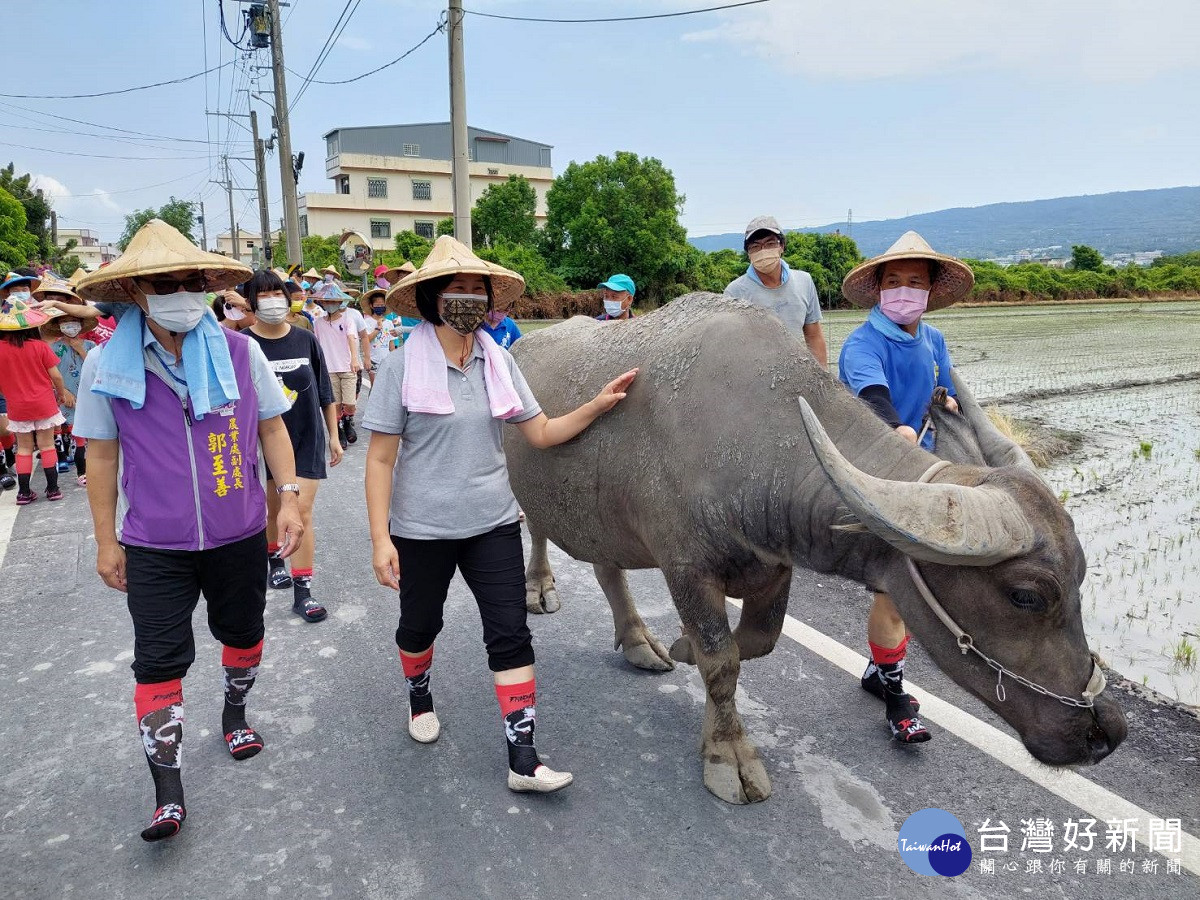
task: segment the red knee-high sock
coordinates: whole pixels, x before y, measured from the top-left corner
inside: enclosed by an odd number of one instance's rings
[[[268,542],[268,554],[271,556],[277,555],[281,547],[280,542]]]
[[[32,474],[33,468],[33,457],[32,453],[21,453],[16,453],[15,466],[17,474],[28,476]]]
[[[410,714],[413,719],[420,715],[431,712],[434,708],[430,688],[430,672],[434,649],[432,644],[426,651],[418,656],[408,656],[401,652],[400,657],[409,692]]]
[[[534,735],[536,719],[536,679],[531,679],[522,683],[494,686],[504,720],[510,769],[521,775],[532,776],[540,764],[534,744]]]
[[[144,748],[155,784],[157,812],[155,817],[156,821],[143,835],[147,840],[154,840],[174,834],[182,822],[184,798],[180,773],[184,714],[182,684],[180,678],[167,681],[136,685],[134,703]],[[169,814],[163,819],[164,809]]]
[[[877,665],[896,663],[904,660],[909,637],[906,635],[902,641],[894,648],[886,648],[872,642],[868,641],[873,659]]]
[[[15,444],[15,435],[10,432],[0,437],[0,448],[6,451],[11,450]]]

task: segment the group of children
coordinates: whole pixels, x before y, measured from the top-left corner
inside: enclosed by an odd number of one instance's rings
[[[63,499],[58,476],[75,465],[78,485],[86,486],[86,441],[72,437],[75,397],[85,357],[98,344],[93,340],[102,318],[99,312],[82,301],[68,283],[37,276],[31,269],[10,272],[0,286],[0,443],[0,492],[17,486],[16,505],[28,505],[40,497],[31,485],[36,456],[45,476],[45,498],[50,501]]]

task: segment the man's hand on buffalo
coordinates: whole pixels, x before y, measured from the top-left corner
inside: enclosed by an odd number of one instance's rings
[[[916,431],[911,427],[907,425],[901,425],[895,428],[895,430],[898,434],[914,445],[918,443],[918,436]]]

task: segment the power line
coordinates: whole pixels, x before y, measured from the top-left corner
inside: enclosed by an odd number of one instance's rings
[[[31,113],[38,117],[37,122],[44,118],[50,118],[81,125],[113,131],[138,138],[164,142],[206,144],[210,142],[202,139],[191,139],[141,132],[49,113],[14,104],[0,102],[0,108],[20,110]],[[99,137],[116,140],[107,136],[79,132],[75,130],[60,129],[60,133],[80,134],[84,136]],[[23,116],[18,117],[34,121]],[[38,130],[50,130],[48,129],[34,129]]]
[[[567,19],[557,18],[524,17],[482,12],[468,9],[463,12],[482,17],[514,21],[549,23],[608,23],[671,18],[749,6],[769,2],[771,0],[744,0],[740,2],[698,9],[667,13],[620,17]]]
[[[308,79],[309,83],[328,85],[339,85],[351,83],[362,79],[379,72],[399,62],[417,50],[437,34],[444,31],[445,25],[444,14],[434,29],[419,42],[399,56],[389,62],[369,71],[348,79],[340,80],[330,80]],[[290,69],[286,70],[291,74],[300,78],[299,74]]]
[[[342,12],[326,40],[322,48],[301,85],[298,92],[289,105],[289,113],[296,107],[310,85],[313,78],[322,66],[361,3],[361,0],[347,0]]]
[[[187,82],[208,74],[232,63],[231,62],[190,75],[170,80],[111,91],[66,95],[37,95],[0,93],[0,97],[19,99],[85,99],[125,94],[165,86]]]
[[[40,152],[47,152],[65,155],[105,159],[135,160],[139,161],[152,160],[196,160],[205,158],[203,154],[187,156],[145,157],[109,155],[103,155],[30,146],[13,143],[0,142],[0,146],[12,147]]]
[[[110,190],[96,189],[106,196],[121,194],[134,193],[175,183],[189,179],[208,171],[206,168],[169,180],[139,187],[108,191]],[[72,194],[53,198],[55,204],[60,201],[90,199],[95,199],[99,194],[94,193],[90,194]]]
[[[247,50],[251,48],[241,46],[240,41],[244,39],[249,30],[249,24],[248,20],[243,20],[243,28],[237,39],[231,37],[227,28],[224,12],[223,0],[217,0],[219,12],[220,29],[225,38],[236,48],[240,50]]]

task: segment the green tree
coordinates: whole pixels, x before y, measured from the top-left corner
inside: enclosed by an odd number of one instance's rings
[[[411,261],[415,266],[420,266],[425,260],[432,248],[432,242],[412,231],[401,231],[395,236],[395,250],[401,254],[404,260]]]
[[[863,260],[856,243],[847,236],[839,234],[792,232],[787,235],[784,258],[791,267],[807,271],[813,278],[821,300],[831,305],[841,297],[841,284],[846,274]]]
[[[193,243],[197,243],[193,233],[196,223],[196,206],[193,202],[180,200],[172,196],[169,201],[157,210],[150,208],[128,214],[125,218],[125,229],[117,243],[119,250],[124,251],[137,231],[154,218],[160,219],[178,230]]]
[[[502,242],[514,245],[534,245],[537,234],[536,207],[537,199],[534,187],[523,175],[509,175],[507,181],[490,185],[477,200],[472,211],[472,227],[473,241],[476,247],[492,247]]]
[[[1078,271],[1098,272],[1104,269],[1103,258],[1099,251],[1087,245],[1072,245],[1072,268]]]
[[[548,217],[544,235],[545,254],[553,269],[572,286],[590,288],[618,271],[629,274],[638,286],[638,301],[663,302],[687,286],[679,284],[692,258],[678,215],[686,198],[677,192],[673,174],[658,160],[622,150],[612,158],[601,156],[587,163],[571,163],[555,181],[547,195]]]
[[[27,230],[27,221],[25,209],[18,199],[5,189],[0,188],[0,261],[7,271],[19,266],[25,266],[38,255],[39,243],[36,237]]]
[[[567,286],[563,279],[553,272],[536,248],[528,245],[514,245],[502,240],[493,247],[479,249],[477,253],[481,258],[501,265],[522,275],[526,283],[525,294],[529,296],[546,293],[566,292]]]
[[[442,236],[444,235],[453,236],[455,232],[454,217],[448,217],[438,221],[435,230],[435,236]]]
[[[31,174],[16,176],[14,163],[10,162],[8,166],[0,169],[0,188],[6,191],[20,203],[25,211],[26,221],[25,229],[36,238],[37,248],[30,256],[30,260],[37,259],[52,261],[56,250],[51,239],[49,224],[51,204],[44,192],[31,187]]]

